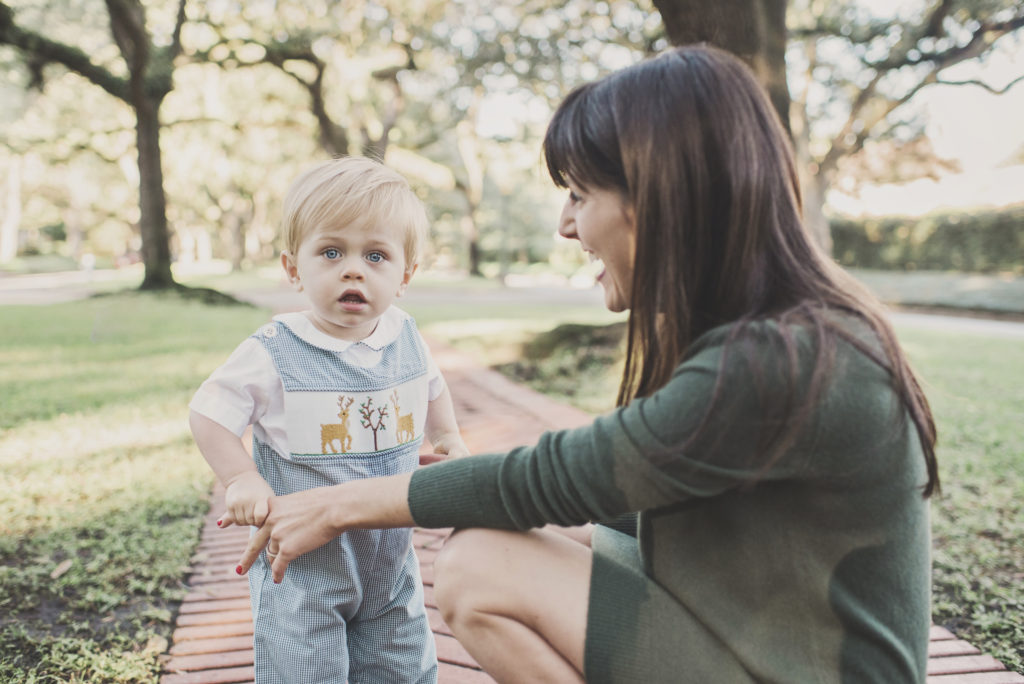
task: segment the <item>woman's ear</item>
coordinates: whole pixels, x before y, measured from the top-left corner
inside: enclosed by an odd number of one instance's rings
[[[295,288],[297,292],[301,292],[303,288],[299,275],[295,258],[286,250],[281,252],[281,262],[287,278],[290,284]]]

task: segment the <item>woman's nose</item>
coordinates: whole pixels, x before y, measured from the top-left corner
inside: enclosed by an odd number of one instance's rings
[[[571,239],[578,239],[573,208],[571,204],[571,200],[567,199],[563,206],[558,225],[558,233],[563,237]]]

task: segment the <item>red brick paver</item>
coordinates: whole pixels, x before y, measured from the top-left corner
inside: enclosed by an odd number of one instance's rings
[[[247,582],[232,571],[247,542],[248,528],[218,529],[215,522],[223,509],[223,490],[218,486],[205,522],[188,581],[189,593],[182,603],[160,684],[228,684],[253,681],[252,626]],[[587,414],[518,385],[493,371],[479,367],[457,351],[432,344],[435,359],[443,371],[452,393],[460,428],[469,448],[475,453],[499,451],[536,440],[545,430],[583,425],[590,420]],[[426,607],[437,646],[440,684],[494,684],[492,680],[452,635],[433,601],[433,559],[449,530],[415,530],[413,539],[423,574]],[[931,627],[927,683],[931,684],[1024,684],[1024,676],[1005,669],[1001,663],[941,627]]]

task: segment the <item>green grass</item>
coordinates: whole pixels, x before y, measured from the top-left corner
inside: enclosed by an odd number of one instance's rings
[[[967,334],[927,332],[904,327],[898,332],[924,383],[939,428],[939,459],[943,493],[933,502],[933,613],[935,622],[948,627],[1018,672],[1024,672],[1024,429],[1020,420],[1024,401],[1024,345],[1020,339],[997,339]]]
[[[212,476],[193,445],[187,426],[187,403],[195,388],[241,339],[266,319],[266,313],[249,307],[217,307],[184,301],[176,295],[116,295],[49,307],[0,307],[0,384],[5,390],[0,397],[0,682],[156,682],[160,655],[166,648],[174,610],[207,503]]]

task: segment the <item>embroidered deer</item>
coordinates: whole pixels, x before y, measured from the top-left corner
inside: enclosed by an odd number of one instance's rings
[[[334,448],[334,441],[338,440],[340,447],[340,453],[346,453],[352,447],[352,437],[349,433],[348,421],[349,417],[349,411],[354,399],[339,395],[338,400],[340,423],[330,424],[321,424],[322,454],[333,453],[339,453]],[[327,452],[330,445],[331,451]]]
[[[399,406],[399,399],[397,389],[392,394],[391,399],[395,410],[396,422],[396,438],[399,444],[411,441],[415,436],[415,432],[412,413],[401,414]]]

